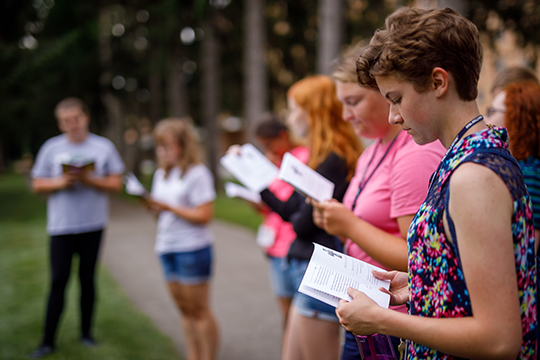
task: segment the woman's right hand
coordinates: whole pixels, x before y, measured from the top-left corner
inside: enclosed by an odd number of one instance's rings
[[[375,278],[382,280],[390,280],[390,286],[389,290],[380,287],[380,290],[390,295],[390,305],[396,306],[405,304],[409,299],[408,276],[406,272],[397,271],[381,272],[373,270],[372,273]]]
[[[312,212],[313,221],[318,228],[324,229],[324,210],[319,207],[319,202],[316,200],[309,197],[306,197],[306,203],[313,206],[313,214]]]
[[[157,203],[148,196],[142,196],[140,197],[139,198],[140,204],[153,215],[157,217],[161,211],[161,209],[159,209],[154,205]]]
[[[232,145],[227,149],[226,154],[230,154],[241,155],[241,145],[235,144],[236,145]]]

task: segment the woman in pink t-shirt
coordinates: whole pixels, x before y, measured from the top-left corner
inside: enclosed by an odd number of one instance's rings
[[[391,125],[388,121],[389,103],[378,91],[362,88],[356,82],[355,62],[361,49],[357,47],[350,49],[344,54],[333,75],[337,88],[337,95],[343,106],[343,120],[352,123],[357,135],[374,141],[359,158],[355,172],[343,200],[343,204],[335,200],[315,204],[314,219],[317,225],[323,227],[328,233],[336,235],[345,241],[345,250],[349,255],[388,270],[394,269],[407,271],[407,248],[406,237],[409,225],[427,193],[429,178],[436,169],[444,154],[445,149],[438,141],[421,147],[398,125]],[[360,354],[353,334],[347,333],[341,360],[360,359]],[[399,311],[406,312],[406,307],[402,306]],[[399,339],[391,339],[396,344]]]

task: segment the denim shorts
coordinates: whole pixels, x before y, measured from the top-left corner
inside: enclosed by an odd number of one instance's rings
[[[211,277],[212,259],[212,247],[210,246],[205,248],[189,252],[181,252],[167,253],[160,255],[161,262],[165,277],[168,282],[177,282],[191,285],[200,284],[208,281]]]
[[[292,303],[300,314],[306,317],[319,319],[333,322],[337,322],[339,321],[335,312],[335,308],[332,306],[315,299],[298,291],[296,291],[294,295]],[[289,265],[294,279],[295,288],[298,289],[307,268],[309,261],[291,258],[289,261]]]
[[[294,285],[293,275],[292,275],[290,267],[286,257],[281,258],[269,256],[270,277],[272,288],[274,293],[277,297],[286,298],[293,298],[296,289]]]

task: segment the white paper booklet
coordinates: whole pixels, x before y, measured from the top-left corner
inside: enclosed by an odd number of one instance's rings
[[[146,197],[148,197],[149,193],[146,189],[133,173],[132,174],[131,172],[126,175],[124,175],[123,180],[125,184],[125,188],[127,193],[131,195]]]
[[[330,200],[332,197],[335,185],[330,181],[289,153],[286,153],[283,158],[281,166],[278,175],[279,178],[288,183],[304,194],[318,201]]]
[[[257,193],[252,191],[247,188],[232,182],[227,182],[224,184],[226,195],[229,197],[239,197],[247,200],[257,204],[261,202],[261,196]]]
[[[245,186],[252,191],[259,193],[266,188],[276,177],[278,173],[278,168],[251,144],[248,143],[241,146],[240,150],[240,154],[227,154],[221,158],[220,163]]]
[[[372,270],[387,271],[362,261],[314,243],[315,248],[300,286],[299,291],[307,295],[311,296],[332,306],[337,307],[340,299],[344,299],[349,301],[353,299],[347,293],[347,289],[351,287],[363,292],[381,306],[388,309],[390,299],[390,295],[378,290],[382,287],[388,289],[391,282],[377,279],[372,275]]]

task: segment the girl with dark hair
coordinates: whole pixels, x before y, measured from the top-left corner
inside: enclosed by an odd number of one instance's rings
[[[264,249],[269,261],[271,285],[279,304],[283,319],[284,328],[286,328],[290,308],[293,296],[296,290],[291,269],[288,264],[287,255],[291,244],[296,237],[296,234],[291,223],[283,220],[280,215],[272,211],[267,206],[258,206],[264,219],[259,229],[258,236],[259,243],[263,243]],[[281,165],[282,158],[287,151],[304,163],[309,159],[309,151],[307,147],[296,143],[290,133],[286,123],[273,114],[265,114],[260,118],[255,130],[255,134],[264,151],[265,156],[277,166]],[[294,187],[277,178],[268,186],[268,190],[280,200],[286,202],[294,192]]]

